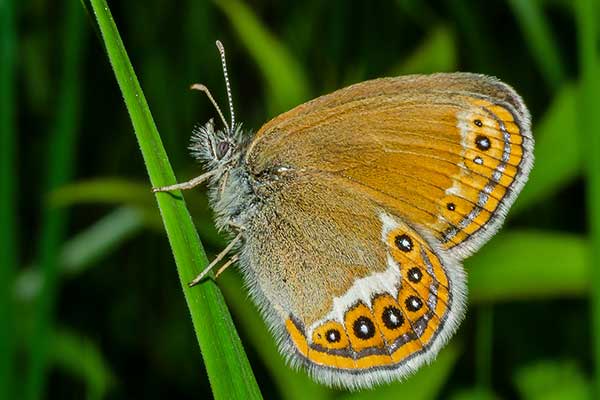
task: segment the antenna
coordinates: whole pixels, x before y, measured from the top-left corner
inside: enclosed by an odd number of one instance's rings
[[[235,129],[235,121],[233,105],[231,90],[229,81],[228,76],[225,55],[225,51],[224,47],[221,42],[217,40],[216,45],[220,53],[222,64],[226,87],[229,104],[231,119],[231,128],[230,132]]]
[[[197,90],[204,92],[207,96],[215,108],[219,115],[223,123],[227,130],[227,131],[231,131],[228,124],[218,105],[212,96],[209,90],[206,86],[202,84],[197,83],[192,85],[191,85],[190,89]]]

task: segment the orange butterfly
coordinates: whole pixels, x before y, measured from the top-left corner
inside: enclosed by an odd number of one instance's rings
[[[529,113],[521,98],[511,87],[492,77],[466,73],[417,75],[378,79],[359,83],[301,105],[271,120],[252,136],[243,134],[240,124],[235,123],[223,48],[219,41],[231,111],[231,125],[227,122],[205,86],[194,86],[206,92],[221,117],[225,129],[216,129],[212,120],[194,132],[191,148],[194,155],[204,162],[208,172],[185,183],[154,189],[158,191],[189,189],[207,180],[217,226],[235,236],[230,244],[192,284],[196,283],[233,249],[238,250],[218,273],[237,260],[254,299],[285,355],[293,365],[304,366],[315,379],[329,385],[358,388],[407,376],[432,359],[456,330],[465,312],[466,278],[460,261],[481,247],[500,227],[508,210],[525,183],[533,164],[533,145]]]

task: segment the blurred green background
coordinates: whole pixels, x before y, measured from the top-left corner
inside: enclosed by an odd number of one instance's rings
[[[300,399],[591,399],[600,397],[600,298],[600,136],[599,33],[600,5],[596,0],[418,1],[347,2],[342,0],[289,2],[251,1],[110,1],[111,9],[178,180],[186,180],[202,172],[186,150],[193,125],[217,116],[204,95],[187,90],[192,82],[205,83],[224,109],[227,104],[220,62],[214,43],[219,38],[226,47],[237,117],[252,131],[277,114],[314,97],[358,81],[381,76],[461,70],[495,75],[516,88],[531,109],[537,161],[528,183],[511,212],[505,228],[476,255],[466,261],[469,278],[469,312],[459,332],[434,363],[406,381],[356,393],[327,389],[286,368],[234,268],[221,275],[219,281],[263,398]],[[0,398],[116,398],[212,398],[212,393],[168,243],[135,136],[93,13],[78,1],[0,0]],[[214,228],[203,188],[184,195],[209,259],[226,245]]]

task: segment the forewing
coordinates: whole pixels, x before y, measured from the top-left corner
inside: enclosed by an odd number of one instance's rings
[[[533,140],[530,129],[529,114],[520,97],[507,85],[493,78],[473,74],[455,73],[380,79],[357,84],[304,104],[270,121],[257,134],[246,155],[246,162],[253,173],[257,174],[281,166],[320,176],[326,175],[342,179],[368,195],[374,202],[422,228],[433,236],[454,256],[463,258],[483,245],[502,223],[510,206],[525,183],[533,162]]]

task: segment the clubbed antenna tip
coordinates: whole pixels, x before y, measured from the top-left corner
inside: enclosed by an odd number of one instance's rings
[[[216,45],[220,53],[223,70],[225,81],[230,111],[231,118],[230,131],[231,133],[235,128],[235,120],[232,96],[228,75],[227,70],[225,54],[225,50],[223,44],[217,39]]]

